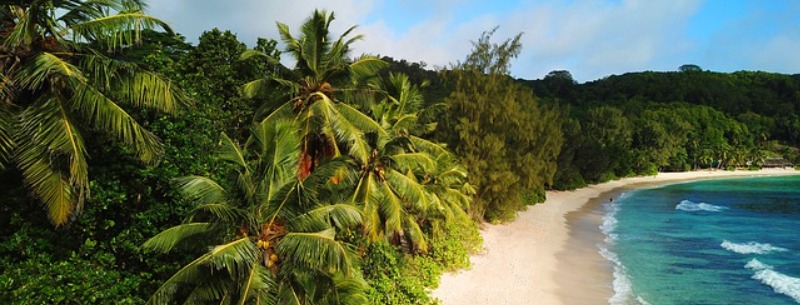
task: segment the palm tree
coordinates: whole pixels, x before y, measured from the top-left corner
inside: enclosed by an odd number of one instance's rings
[[[292,118],[298,121],[302,139],[298,174],[301,179],[310,174],[320,163],[323,159],[348,154],[365,163],[369,157],[369,151],[362,133],[371,131],[383,133],[379,125],[349,103],[354,103],[357,98],[368,97],[371,93],[365,86],[367,80],[375,76],[379,70],[388,65],[375,56],[363,55],[353,61],[350,57],[350,44],[361,39],[361,35],[348,37],[355,27],[349,28],[336,40],[330,38],[329,25],[335,19],[333,14],[315,10],[314,14],[301,26],[301,35],[297,38],[291,34],[287,25],[278,22],[278,29],[282,40],[286,45],[285,52],[291,55],[296,61],[295,68],[289,69],[262,52],[251,50],[242,55],[243,60],[256,55],[265,57],[278,67],[276,72],[247,84],[242,88],[245,95],[251,98],[265,96],[266,91],[276,85],[284,89],[287,96],[265,102],[258,113],[272,112],[264,119],[269,120]]]
[[[356,177],[351,202],[362,209],[364,214],[364,234],[372,241],[385,237],[396,243],[410,241],[413,249],[419,252],[427,252],[427,244],[423,232],[423,226],[437,219],[467,218],[464,210],[469,204],[469,184],[462,192],[466,171],[455,164],[454,159],[443,146],[418,137],[416,133],[431,132],[436,125],[420,123],[418,115],[422,107],[423,99],[418,87],[410,84],[406,75],[391,73],[387,81],[372,84],[376,91],[385,93],[384,98],[371,106],[371,113],[388,134],[367,133],[366,139],[371,149],[370,158],[365,162],[354,158]]]
[[[416,135],[430,133],[435,129],[436,123],[421,124],[420,120],[420,116],[426,110],[423,108],[424,98],[420,90],[420,86],[412,85],[409,80],[408,76],[402,73],[390,73],[387,80],[380,79],[372,83],[372,87],[384,97],[381,100],[371,106],[371,113],[374,119],[379,122],[384,129],[398,136]],[[422,83],[421,87],[427,86],[427,83]]]
[[[352,193],[351,202],[362,210],[364,215],[364,234],[373,242],[385,237],[396,243],[408,240],[412,242],[415,250],[426,253],[427,245],[417,215],[428,209],[429,195],[418,179],[421,173],[432,171],[436,161],[427,153],[410,151],[408,138],[402,137],[381,138],[376,134],[372,133],[367,135],[371,153],[366,163],[353,158],[357,178]]]
[[[345,230],[361,223],[361,215],[355,207],[345,203],[330,202],[337,198],[323,193],[333,173],[344,165],[342,161],[334,160],[321,166],[302,181],[297,178],[298,151],[301,144],[294,121],[269,122],[265,121],[255,126],[246,144],[241,148],[223,134],[219,158],[233,166],[228,184],[221,184],[205,177],[190,176],[179,180],[180,190],[198,206],[185,223],[166,230],[147,241],[143,246],[166,253],[180,246],[206,250],[204,254],[181,269],[161,286],[150,299],[149,304],[166,304],[175,298],[189,304],[340,304],[364,303],[363,283],[356,269],[356,259],[351,248],[336,237],[336,230]]]
[[[177,89],[157,74],[140,69],[138,65],[113,58],[139,41],[140,32],[145,29],[168,28],[162,21],[143,13],[141,0],[127,0],[83,1],[79,0],[33,0],[29,1],[13,1],[0,7],[0,78],[0,162],[5,166],[15,164],[21,171],[23,179],[35,197],[44,203],[51,221],[56,226],[63,225],[80,210],[89,193],[86,141],[89,130],[101,132],[119,140],[133,149],[144,163],[155,163],[163,152],[158,138],[139,125],[121,106],[125,104],[168,112],[175,112],[184,100]]]
[[[476,189],[467,182],[467,170],[461,165],[457,163],[455,157],[447,151],[442,150],[437,156],[435,170],[425,178],[422,182],[427,192],[431,194],[429,208],[422,218],[436,227],[440,227],[442,221],[458,221],[469,222],[469,216],[466,212],[469,208],[472,198],[476,193]]]

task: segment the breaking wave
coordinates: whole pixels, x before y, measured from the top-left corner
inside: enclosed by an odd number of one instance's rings
[[[727,240],[724,240],[720,246],[725,249],[729,251],[741,254],[761,254],[759,255],[767,254],[773,252],[779,252],[788,251],[786,248],[777,247],[767,243],[763,243],[751,242],[739,244],[740,243],[734,243]]]
[[[800,278],[793,277],[774,271],[772,266],[762,263],[756,259],[752,259],[744,266],[756,272],[751,278],[758,280],[764,284],[769,286],[777,293],[786,295],[794,299],[798,303],[800,303]]]
[[[705,203],[699,202],[701,203],[696,203],[689,200],[682,200],[675,208],[676,210],[691,211],[697,211],[719,212],[728,208],[723,206],[719,206],[711,204]]]

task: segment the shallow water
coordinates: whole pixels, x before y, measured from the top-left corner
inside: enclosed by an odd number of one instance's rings
[[[607,211],[601,229],[607,237],[599,246],[601,254],[614,265],[614,296],[609,300],[609,304],[696,305],[758,304],[765,305],[800,304],[800,222],[800,176],[791,176],[717,180],[692,182],[625,192],[611,204],[603,206]]]

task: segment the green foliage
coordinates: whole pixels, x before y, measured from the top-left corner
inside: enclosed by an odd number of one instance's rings
[[[539,105],[530,90],[514,83],[507,74],[511,60],[519,53],[521,47],[519,35],[500,44],[492,44],[490,40],[493,32],[487,32],[475,43],[473,51],[464,62],[444,74],[454,85],[454,92],[444,101],[449,113],[440,117],[437,136],[451,148],[459,159],[473,175],[469,176],[469,183],[477,187],[478,193],[471,206],[471,213],[479,218],[484,218],[491,221],[506,221],[514,218],[517,211],[522,208],[521,194],[530,190],[543,189],[545,185],[552,184],[552,179],[556,171],[556,159],[561,149],[562,140],[561,125],[561,113],[556,109]]]
[[[90,195],[87,140],[99,133],[122,142],[144,163],[153,164],[162,156],[163,148],[157,138],[140,124],[123,106],[129,105],[173,114],[185,101],[180,91],[162,76],[125,60],[120,55],[126,49],[140,42],[141,30],[162,28],[170,31],[164,22],[143,13],[143,4],[137,1],[111,0],[86,5],[81,1],[27,1],[3,4],[0,9],[4,29],[0,35],[3,45],[0,55],[3,63],[2,75],[4,79],[0,95],[0,163],[14,163],[34,196],[44,204],[53,225],[62,226],[74,218]]]
[[[55,260],[47,254],[38,254],[7,269],[0,275],[0,300],[10,300],[4,304],[63,304],[78,300],[83,304],[141,304],[145,301],[140,297],[129,292],[134,291],[149,274],[138,275],[130,274],[113,269],[114,255],[106,254],[87,257],[75,254],[65,260]]]
[[[444,272],[452,271],[469,267],[469,256],[479,251],[482,241],[476,225],[472,221],[450,221],[441,232],[432,233],[430,251],[426,254],[415,256],[403,254],[402,249],[395,247],[384,241],[368,244],[363,260],[362,266],[364,277],[369,285],[368,297],[371,304],[436,304],[428,295],[428,291],[438,286],[440,276]]]
[[[317,304],[364,303],[364,284],[356,272],[348,272],[361,261],[342,237],[354,239],[363,231],[352,227],[360,222],[361,212],[349,204],[347,188],[350,176],[341,172],[354,161],[335,158],[342,155],[363,160],[375,148],[387,148],[382,141],[391,137],[404,152],[391,151],[382,161],[399,169],[397,189],[417,183],[415,198],[412,191],[396,191],[406,208],[404,235],[411,241],[426,240],[427,255],[410,255],[409,242],[391,238],[403,273],[408,304],[428,299],[423,285],[434,286],[442,270],[466,266],[471,248],[462,243],[466,240],[480,240],[476,227],[470,222],[457,230],[447,228],[468,218],[465,212],[476,189],[466,182],[467,172],[442,146],[419,137],[432,131],[431,116],[419,95],[420,90],[399,73],[379,87],[370,81],[384,64],[367,55],[353,60],[346,46],[361,37],[350,36],[333,47],[325,67],[329,73],[311,78],[295,77],[276,62],[281,54],[275,50],[275,41],[260,39],[255,49],[264,57],[246,57],[245,47],[231,32],[215,30],[204,33],[197,48],[185,43],[181,37],[150,31],[141,32],[141,44],[113,50],[108,61],[99,57],[87,65],[96,68],[151,71],[119,89],[143,88],[143,80],[158,80],[162,75],[171,78],[195,103],[193,108],[170,117],[158,116],[155,110],[174,110],[174,105],[160,105],[133,95],[121,95],[131,101],[118,106],[162,142],[159,162],[145,168],[135,165],[143,152],[128,141],[115,142],[116,134],[98,132],[107,125],[78,126],[92,136],[85,149],[93,173],[87,181],[86,209],[69,225],[54,231],[46,218],[29,201],[18,170],[9,166],[11,149],[19,143],[12,141],[10,119],[17,109],[0,108],[0,194],[5,199],[0,206],[0,233],[8,238],[0,242],[0,300],[12,304],[44,304],[75,300],[84,304],[139,304],[152,295],[163,296],[158,287],[193,278],[212,283],[245,283],[265,299],[283,303],[313,299]],[[269,252],[254,252],[260,236],[230,244],[240,226],[221,229],[217,226],[256,212],[252,209],[230,209],[210,201],[208,189],[194,189],[200,197],[182,196],[174,187],[175,178],[190,174],[222,182],[218,186],[232,191],[248,179],[229,180],[242,163],[220,164],[212,153],[221,130],[231,134],[228,144],[239,142],[260,153],[244,158],[244,163],[259,163],[271,138],[268,126],[248,130],[259,102],[293,94],[280,83],[263,84],[255,101],[238,95],[245,80],[275,76],[277,71],[283,80],[315,80],[319,94],[305,96],[316,114],[335,108],[342,119],[334,125],[321,125],[320,132],[332,127],[340,154],[316,154],[321,157],[300,187],[259,189],[259,195],[245,202],[255,202],[270,195],[306,199],[291,202],[291,211],[278,215],[283,232],[269,249],[280,256],[281,265],[293,271],[274,275],[268,266],[239,270]],[[200,239],[211,246],[231,245],[210,251],[191,238],[213,231],[202,222],[213,221],[217,238]],[[139,247],[160,232],[166,232],[147,245],[169,253],[157,257]],[[337,42],[327,37],[317,40],[302,40],[308,48]],[[360,141],[383,129],[390,130],[379,142],[368,143]],[[313,67],[300,62],[293,72],[310,72]],[[38,64],[57,68],[55,59],[43,58]],[[254,296],[226,286],[244,301]],[[181,290],[176,294],[190,299],[201,295]],[[279,170],[291,177],[296,165]],[[249,171],[262,173],[269,168],[256,166]],[[370,94],[355,94],[352,84]],[[279,154],[293,157],[277,159],[295,160],[300,154]],[[316,20],[333,20],[322,12]],[[187,224],[168,230],[169,226],[183,221]],[[438,76],[430,82],[442,89]],[[374,112],[371,102],[384,105]],[[63,73],[76,71],[66,64]],[[195,276],[214,269],[210,276]],[[327,101],[321,96],[336,92]],[[154,92],[164,92],[164,86],[156,87]],[[197,200],[209,201],[198,208]],[[318,251],[311,259],[304,254]],[[215,292],[216,286],[200,291]],[[289,300],[299,291],[300,299]],[[266,212],[274,213],[274,202]],[[222,159],[236,161],[230,154]],[[227,243],[210,243],[221,238]],[[260,229],[250,228],[251,236]]]
[[[242,141],[246,139],[248,130],[252,123],[258,105],[254,104],[253,100],[242,97],[239,93],[239,88],[249,80],[257,77],[266,71],[273,71],[275,63],[261,58],[240,59],[247,49],[246,45],[238,40],[235,34],[215,28],[200,35],[198,45],[190,50],[181,58],[176,66],[184,87],[199,102],[212,106],[215,111],[211,113],[212,122],[219,132],[225,132],[237,140]],[[276,60],[280,59],[280,53],[277,49],[275,40],[259,38],[257,44],[254,48]],[[273,90],[273,86],[264,90]]]

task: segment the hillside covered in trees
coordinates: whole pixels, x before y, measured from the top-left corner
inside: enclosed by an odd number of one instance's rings
[[[423,64],[352,52],[351,45],[364,38],[356,30],[332,34],[329,29],[335,14],[317,10],[297,29],[278,23],[279,37],[263,38],[249,47],[225,29],[209,29],[192,45],[163,21],[144,14],[139,0],[14,2],[0,7],[0,59],[3,65],[0,110],[0,301],[6,304],[176,304],[430,304],[426,289],[436,286],[443,271],[467,267],[469,255],[481,246],[477,223],[510,221],[524,206],[544,201],[547,189],[569,189],[621,177],[708,168],[760,167],[770,158],[784,158],[797,164],[800,141],[800,77],[758,72],[714,73],[686,67],[683,71],[630,73],[578,85],[566,71],[554,71],[542,80],[513,80],[508,71],[522,47],[519,35],[502,41],[490,30],[477,37],[467,58],[438,72]],[[291,58],[292,66],[282,64],[281,58]]]

